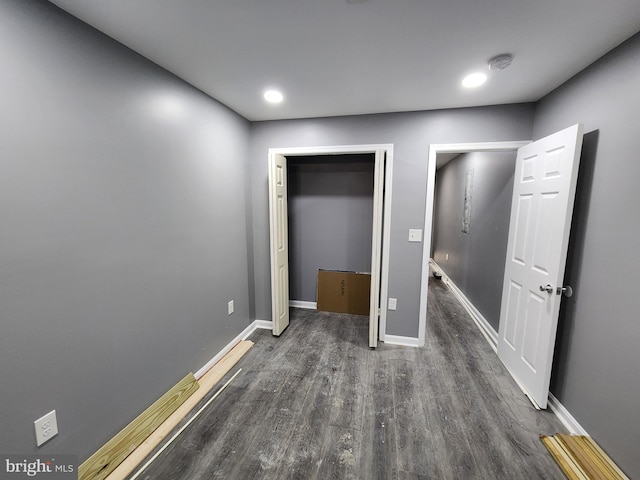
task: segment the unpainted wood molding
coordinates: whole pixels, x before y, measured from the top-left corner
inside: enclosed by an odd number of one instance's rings
[[[204,397],[231,369],[254,344],[251,340],[241,340],[233,348],[208,370],[198,381],[200,388],[194,393],[160,425],[125,459],[111,473],[105,480],[122,480],[128,477],[142,462],[196,406]]]
[[[625,474],[597,444],[590,436],[558,434],[554,436],[541,435],[542,441],[565,474],[571,480],[629,480]]]
[[[160,425],[200,387],[192,372],[190,373],[143,412],[79,466],[78,473],[79,480],[103,480]]]

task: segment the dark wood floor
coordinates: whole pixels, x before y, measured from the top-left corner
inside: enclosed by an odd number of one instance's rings
[[[242,372],[190,427],[137,478],[152,479],[546,479],[565,478],[540,442],[539,435],[565,431],[552,413],[536,411],[510,378],[504,367],[455,298],[439,281],[431,280],[427,345],[421,349],[381,344],[375,351],[367,347],[368,318],[292,309],[291,324],[279,339],[272,336],[269,330],[258,330],[249,338],[256,343],[238,365]]]

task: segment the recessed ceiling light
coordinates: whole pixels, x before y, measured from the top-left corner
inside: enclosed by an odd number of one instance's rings
[[[462,86],[466,88],[474,88],[479,86],[485,83],[488,77],[483,73],[473,73],[466,76],[462,81]]]
[[[264,98],[267,102],[272,103],[280,103],[282,102],[284,98],[282,93],[276,90],[269,90],[264,93]]]

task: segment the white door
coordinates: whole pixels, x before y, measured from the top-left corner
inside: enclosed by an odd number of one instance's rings
[[[383,215],[383,192],[385,181],[385,150],[377,150],[375,154],[374,177],[374,196],[373,219],[372,246],[371,275],[370,300],[369,341],[369,346],[373,348],[377,347],[380,311],[380,286],[381,270]]]
[[[517,155],[500,318],[498,345],[498,355],[527,394],[540,408],[546,408],[562,287],[583,133],[581,125],[576,125],[520,148]]]
[[[269,198],[270,232],[271,276],[273,335],[279,336],[289,324],[289,295],[288,262],[288,235],[287,212],[287,169],[285,156],[278,154],[272,154],[269,159]]]

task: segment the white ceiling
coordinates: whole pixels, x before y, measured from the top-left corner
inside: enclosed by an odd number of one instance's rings
[[[112,37],[225,104],[249,120],[282,119],[435,109],[536,101],[608,51],[640,30],[640,1],[634,0],[100,0],[49,0],[55,4]],[[462,76],[477,69],[489,73],[489,81],[477,90],[464,90],[459,86]],[[490,73],[485,64],[490,57],[507,51],[516,55],[509,69]],[[267,87],[278,87],[284,92],[285,102],[276,107],[265,103],[261,95]]]

